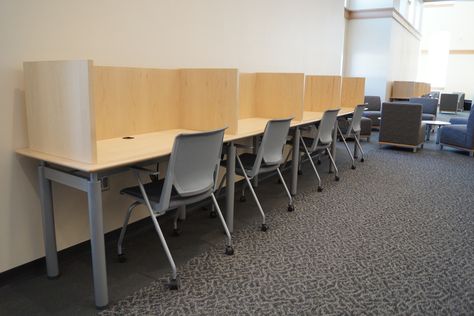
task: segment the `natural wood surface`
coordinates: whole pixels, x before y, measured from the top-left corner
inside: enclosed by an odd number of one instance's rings
[[[238,116],[238,69],[180,69],[180,128],[196,130],[208,130],[220,128],[227,126],[226,133],[231,134],[236,133]]]
[[[255,101],[256,73],[239,73],[239,100],[240,106],[239,111],[240,111],[239,115],[239,119],[251,118],[257,116],[255,105]]]
[[[266,118],[277,118],[294,117],[295,120],[302,120],[303,111],[304,79],[304,74],[300,73],[256,73],[255,98],[256,116]]]
[[[341,107],[348,107],[353,108],[358,105],[364,104],[365,88],[365,78],[359,77],[342,77],[341,96]]]
[[[96,133],[90,81],[92,62],[85,60],[78,60],[74,61],[24,62],[26,105],[29,145],[32,150],[48,153],[60,157],[90,163],[96,162]]]
[[[341,76],[306,76],[305,83],[304,106],[304,111],[315,111],[313,112],[323,111],[340,107],[341,101]]]
[[[95,66],[93,71],[94,101],[97,126],[97,139],[99,140],[153,132],[169,129],[179,128],[179,119],[180,115],[179,106],[179,70],[165,70],[157,69]]]
[[[414,97],[419,97],[430,92],[431,90],[431,86],[429,83],[409,81],[394,81],[392,84],[392,89],[391,98],[400,99],[408,99]]]

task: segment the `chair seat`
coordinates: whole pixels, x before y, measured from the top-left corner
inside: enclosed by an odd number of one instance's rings
[[[144,187],[147,194],[149,201],[155,203],[159,203],[160,201],[161,193],[163,189],[164,179],[144,184]],[[128,187],[121,190],[120,193],[129,195],[139,200],[143,200],[143,196],[140,190],[140,186],[131,186],[133,187]],[[175,198],[179,196],[177,192],[173,186],[171,194],[171,198]]]
[[[422,115],[422,120],[429,120],[434,121],[436,118],[436,116],[432,114],[424,113]]]
[[[467,142],[467,126],[465,125],[453,125],[449,126],[445,126],[441,128],[440,142],[444,144],[457,146],[462,147],[467,147],[466,140]]]
[[[467,124],[468,122],[468,118],[452,118],[448,121],[452,124]]]

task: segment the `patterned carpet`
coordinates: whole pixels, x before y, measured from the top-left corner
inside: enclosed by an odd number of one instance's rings
[[[316,193],[316,186],[301,186],[295,201],[296,212],[288,213],[283,203],[281,209],[267,210],[270,230],[265,233],[258,231],[258,221],[235,232],[235,256],[223,255],[223,244],[194,258],[178,268],[183,286],[179,291],[168,291],[162,283],[156,282],[126,298],[102,313],[102,315],[156,315],[160,314],[183,315],[399,315],[474,315],[474,160],[463,154],[437,150],[428,144],[417,154],[404,150],[380,149],[375,145],[366,145],[369,158],[355,170],[348,168],[347,162],[341,164],[341,182],[334,182],[326,176],[324,192]],[[308,168],[302,177],[312,177]]]

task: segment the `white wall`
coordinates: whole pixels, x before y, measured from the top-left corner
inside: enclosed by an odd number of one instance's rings
[[[432,38],[436,39],[442,37],[439,35],[441,31],[448,37],[445,55],[450,50],[469,50],[474,51],[474,30],[472,17],[474,16],[474,2],[470,1],[458,1],[449,6],[425,6],[424,13],[424,17],[422,30],[424,39],[422,42],[422,49],[428,50],[428,54],[422,54],[419,75],[426,80],[440,82],[443,84],[435,86],[447,92],[462,91],[466,93],[466,98],[470,99],[474,99],[474,54],[450,54],[446,57],[433,55],[435,48],[430,46]],[[433,45],[440,44],[434,41]],[[439,76],[443,78],[434,78]]]
[[[14,0],[0,0],[0,97],[2,108],[0,119],[0,272],[43,256],[42,232],[35,162],[14,155],[14,149],[27,145],[25,123],[22,61],[88,58],[101,65],[157,67],[236,67],[243,71],[272,71],[305,72],[311,74],[340,74],[344,36],[344,0],[306,0],[291,1],[277,0],[199,0],[153,0],[131,1],[126,0],[80,1],[47,0],[39,1]],[[55,184],[54,195],[58,245],[61,249],[89,239],[86,194]],[[128,202],[116,192],[132,180],[129,174],[111,178],[111,190],[103,194],[105,231],[119,228]]]

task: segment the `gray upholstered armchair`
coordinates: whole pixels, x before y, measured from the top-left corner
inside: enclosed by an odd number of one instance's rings
[[[381,98],[378,96],[365,96],[364,101],[368,110],[364,111],[363,116],[371,119],[372,121],[372,127],[378,128],[380,125],[380,120],[379,120],[381,113]]]
[[[422,116],[422,120],[432,120],[432,121],[436,120],[437,113],[438,99],[430,98],[410,98],[408,102],[416,104],[421,104],[423,108]]]
[[[443,93],[442,95],[441,93],[440,104],[440,112],[446,111],[457,112],[458,108],[459,95],[457,94],[451,93],[453,94],[447,94]]]
[[[470,156],[474,156],[474,107],[473,107],[467,120],[450,120],[452,125],[442,127],[440,130],[440,138],[439,136],[441,150],[445,146],[453,147],[461,150],[468,151]],[[465,124],[458,124],[463,123]]]
[[[415,153],[419,147],[423,147],[425,132],[425,126],[421,123],[422,119],[422,104],[409,104],[405,102],[384,102],[382,107],[379,140],[379,144],[384,145],[388,145],[412,148]]]

